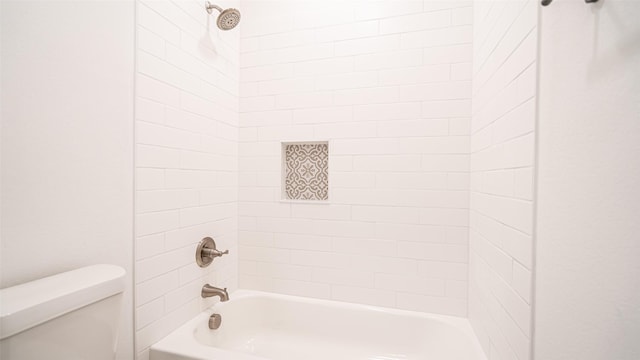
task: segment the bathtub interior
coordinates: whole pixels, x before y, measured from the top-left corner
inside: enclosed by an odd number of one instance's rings
[[[434,359],[448,360],[459,359],[479,359],[470,337],[457,327],[452,325],[451,321],[465,321],[454,318],[449,321],[391,312],[379,308],[328,302],[321,303],[302,299],[256,295],[241,297],[232,301],[214,306],[211,310],[222,315],[222,326],[216,330],[211,330],[202,322],[193,329],[196,341],[205,346],[253,355],[263,358],[280,360],[317,359]]]

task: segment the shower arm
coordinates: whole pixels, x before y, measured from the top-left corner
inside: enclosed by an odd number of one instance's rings
[[[208,13],[211,14],[213,9],[215,9],[219,11],[220,12],[224,11],[223,10],[222,8],[216,5],[212,4],[208,1],[207,0],[205,7]]]

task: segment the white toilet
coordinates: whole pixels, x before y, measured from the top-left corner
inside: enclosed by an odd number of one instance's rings
[[[122,294],[125,286],[125,271],[120,267],[112,265],[93,265],[0,290],[0,360],[114,360],[119,322],[121,315]]]

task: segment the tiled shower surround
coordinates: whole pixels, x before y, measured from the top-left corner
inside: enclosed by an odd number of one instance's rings
[[[237,253],[238,96],[239,34],[233,31],[225,32],[215,31],[201,1],[136,1],[137,27],[136,127],[136,215],[135,262],[136,346],[137,359],[148,359],[148,347],[213,303],[200,297],[200,288],[207,282],[234,290],[237,286]],[[230,249],[230,254],[216,260],[213,266],[201,270],[195,263],[194,255],[197,244],[205,236],[213,236],[221,249]],[[236,8],[240,3],[229,2]]]
[[[243,3],[243,19],[250,19],[241,25],[241,66],[239,231],[240,287],[283,293],[465,316],[467,309],[467,282],[469,183],[469,128],[471,109],[472,8],[470,2],[375,1],[355,2],[264,1]],[[281,142],[329,141],[329,199],[326,204],[289,202],[281,195]]]
[[[474,2],[474,86],[471,146],[471,185],[469,318],[490,360],[505,359],[526,360],[530,358],[531,342],[531,292],[533,257],[532,235],[533,229],[533,193],[534,143],[536,88],[537,20],[539,4],[537,0],[519,0],[502,2]]]
[[[211,303],[198,297],[201,284],[244,288],[469,317],[490,359],[527,360],[529,347],[532,199],[531,194],[535,76],[535,8],[531,0],[499,2],[443,1],[240,1],[220,5],[240,8],[243,18],[239,27],[224,33],[214,27],[198,1],[138,1],[137,5],[136,232],[136,346],[139,360],[148,358],[148,347]],[[327,144],[328,170],[326,194],[288,196],[286,190],[286,144]],[[203,236],[212,236],[231,254],[215,261],[210,268],[200,269],[192,262],[195,245]]]

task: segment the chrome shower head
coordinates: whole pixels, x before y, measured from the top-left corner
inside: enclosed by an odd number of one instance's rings
[[[216,22],[218,27],[222,30],[228,30],[232,29],[236,27],[240,21],[241,17],[239,10],[232,8],[226,9],[222,9],[221,7],[212,4],[208,1],[206,1],[205,7],[208,13],[212,15],[213,9],[219,10],[220,14],[218,17]]]

